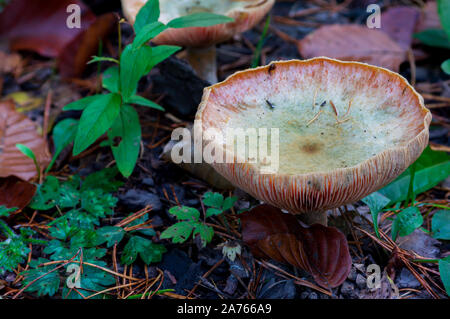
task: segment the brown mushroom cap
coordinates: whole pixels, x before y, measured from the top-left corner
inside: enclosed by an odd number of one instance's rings
[[[166,23],[175,18],[192,13],[203,12],[210,12],[225,15],[235,19],[235,21],[231,23],[216,25],[208,27],[194,27],[179,29],[168,29],[152,40],[157,44],[162,44],[177,45],[189,47],[201,47],[211,45],[228,40],[234,35],[250,29],[262,19],[272,7],[276,0],[248,0],[244,1],[226,0],[219,1],[195,0],[160,0],[160,21]],[[130,23],[134,24],[137,14],[141,8],[146,2],[146,0],[122,0],[122,7],[125,16]]]
[[[279,128],[279,168],[277,173],[265,174],[260,171],[261,164],[253,164],[235,154],[234,163],[211,163],[216,170],[235,185],[261,200],[294,213],[317,211],[333,208],[356,201],[381,188],[393,180],[418,158],[428,143],[431,114],[424,106],[423,99],[407,82],[402,76],[386,69],[357,62],[347,62],[321,57],[303,61],[295,60],[273,63],[269,66],[238,72],[222,82],[205,89],[196,117],[203,130],[213,127],[225,135],[228,128]],[[227,149],[225,144],[214,141],[214,148]]]

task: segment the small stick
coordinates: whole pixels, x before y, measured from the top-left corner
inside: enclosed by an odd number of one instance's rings
[[[319,116],[323,111],[322,108],[307,124],[307,126],[308,126],[314,122]]]
[[[331,99],[330,102],[330,103],[333,108],[337,118],[338,115],[339,116],[337,109]]]
[[[352,98],[349,102],[348,108],[345,114],[344,113],[344,118],[349,114],[351,107],[353,99]]]

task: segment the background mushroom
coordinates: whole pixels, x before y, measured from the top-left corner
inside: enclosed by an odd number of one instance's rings
[[[235,153],[234,163],[211,163],[217,171],[234,184],[260,200],[296,214],[308,224],[319,223],[326,225],[326,210],[356,201],[381,188],[393,180],[418,158],[428,143],[431,114],[424,106],[422,97],[399,75],[386,69],[356,62],[344,62],[327,58],[317,58],[303,61],[296,60],[273,63],[269,66],[238,72],[222,82],[205,89],[196,117],[203,129],[214,128],[225,134],[227,128],[279,128],[279,170],[274,174],[261,173],[260,168],[265,164],[260,158],[256,164],[249,163],[249,158],[238,158]],[[213,141],[215,149],[230,147],[223,141]]]
[[[160,44],[179,45],[187,48],[187,59],[200,77],[212,83],[217,83],[217,74],[215,45],[229,39],[234,35],[250,29],[260,21],[270,10],[275,2],[275,0],[246,0],[242,1],[230,0],[188,0],[180,1],[160,0],[160,21],[164,23],[181,16],[202,12],[209,12],[228,16],[234,18],[234,22],[206,27],[195,27],[179,29],[168,29],[152,40],[155,44]],[[146,0],[122,0],[122,7],[125,16],[130,23],[134,24],[135,18],[141,7],[145,4]]]

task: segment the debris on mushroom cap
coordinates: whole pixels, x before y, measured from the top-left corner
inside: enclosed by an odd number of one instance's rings
[[[214,128],[226,134],[227,129],[270,128],[279,128],[279,168],[274,174],[263,174],[260,169],[266,164],[261,158],[256,164],[235,154],[233,163],[211,163],[215,169],[234,184],[257,198],[278,207],[297,213],[328,209],[356,201],[389,183],[416,160],[428,143],[431,114],[425,107],[421,96],[399,75],[386,69],[357,62],[345,62],[323,57],[302,61],[295,60],[273,63],[277,67],[267,66],[236,73],[223,82],[206,88],[196,118],[203,130]],[[230,147],[224,143],[214,141],[214,147],[225,151]],[[266,101],[270,101],[274,108],[269,108]]]
[[[166,23],[175,18],[185,15],[201,12],[208,12],[225,15],[235,19],[232,23],[216,25],[208,27],[195,27],[179,29],[168,29],[152,40],[157,44],[168,44],[185,46],[190,47],[200,47],[212,45],[221,42],[226,41],[234,35],[250,29],[264,17],[270,10],[275,2],[275,0],[246,0],[242,1],[230,0],[221,1],[201,0],[160,0],[160,21]],[[141,8],[146,2],[146,0],[122,0],[122,7],[125,16],[130,23],[134,24],[137,14]]]

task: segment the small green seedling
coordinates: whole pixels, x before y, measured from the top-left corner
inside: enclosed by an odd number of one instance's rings
[[[179,221],[161,233],[161,239],[170,239],[171,237],[173,243],[183,243],[192,235],[194,236],[199,235],[203,247],[213,239],[214,231],[212,227],[207,225],[200,218],[200,213],[197,209],[185,206],[176,206],[169,209],[169,213],[175,216]],[[224,199],[223,194],[208,192],[204,194],[204,205],[209,206],[205,213],[205,218],[220,215],[225,211],[232,208],[237,199],[236,197],[229,197]]]
[[[136,35],[132,43],[127,45],[121,53],[119,59],[95,56],[90,62],[108,62],[116,64],[104,71],[102,87],[110,93],[89,96],[64,106],[64,110],[78,110],[83,112],[76,128],[76,133],[67,135],[58,145],[67,145],[74,141],[73,155],[77,155],[84,151],[106,132],[112,152],[119,170],[123,176],[128,177],[132,174],[138,158],[141,141],[141,128],[138,114],[132,105],[138,105],[164,111],[162,107],[152,101],[137,95],[138,82],[142,77],[150,72],[153,67],[182,48],[175,46],[163,45],[151,47],[146,43],[168,28],[202,27],[231,22],[231,18],[210,13],[197,13],[177,18],[165,24],[158,21],[160,13],[159,0],[148,0],[138,13],[134,27]]]

